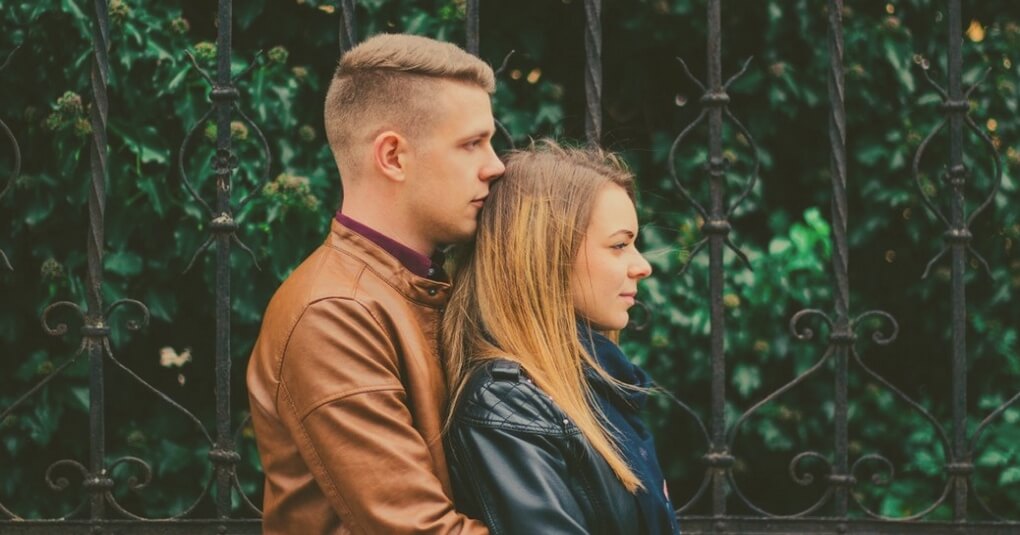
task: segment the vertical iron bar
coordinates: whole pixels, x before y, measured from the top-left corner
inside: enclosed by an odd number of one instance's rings
[[[480,32],[479,25],[480,21],[479,4],[479,0],[467,0],[466,5],[466,51],[476,56],[480,56]]]
[[[92,133],[90,156],[91,181],[88,198],[89,224],[87,244],[87,257],[86,320],[82,330],[89,361],[90,402],[89,407],[90,451],[90,472],[85,486],[90,494],[90,518],[95,521],[104,518],[105,493],[112,484],[105,474],[105,394],[103,361],[105,341],[109,331],[104,318],[102,293],[104,236],[108,147],[107,136],[109,61],[109,30],[108,7],[106,0],[94,0],[95,23],[92,27],[93,55],[90,78],[94,104],[90,107],[90,121]]]
[[[21,164],[21,153],[19,145],[16,138],[4,121],[0,120],[0,131],[4,132],[9,140],[14,153],[14,161],[13,170],[7,183],[2,187],[0,187],[0,200],[7,193],[19,176]],[[0,250],[0,268],[4,268],[9,271],[13,271],[13,268],[3,250]]]
[[[727,99],[722,83],[721,64],[721,15],[720,0],[710,0],[708,5],[707,92],[701,99],[709,108],[709,157],[708,164],[711,204],[709,212],[710,221],[705,222],[702,230],[709,230],[711,334],[712,372],[711,432],[713,445],[711,453],[727,457],[726,444],[725,397],[726,373],[724,340],[725,328],[723,298],[724,285],[723,266],[723,251],[726,226],[723,201],[723,184],[726,168],[722,152],[722,137],[723,109]],[[718,464],[713,467],[712,488],[712,510],[714,516],[719,517],[726,515],[726,490],[725,475],[728,467]]]
[[[584,8],[586,25],[585,32],[586,69],[585,73],[586,109],[586,139],[590,146],[598,145],[601,139],[602,127],[602,31],[601,22],[602,4],[601,0],[585,0]]]
[[[20,174],[21,164],[21,151],[17,140],[14,134],[3,120],[0,118],[0,129],[7,137],[13,150],[14,157],[13,168],[9,178],[5,185],[0,186],[0,198],[1,200],[12,187]],[[0,250],[0,268],[4,268],[10,271],[14,270],[3,250]],[[6,69],[17,52],[20,45],[13,49],[0,66],[0,72]]]
[[[230,258],[231,240],[234,227],[231,204],[231,175],[236,163],[231,141],[231,116],[238,94],[233,84],[231,68],[232,22],[232,0],[219,0],[218,6],[217,77],[211,94],[216,110],[216,159],[213,166],[216,177],[216,211],[218,215],[212,226],[216,236],[216,347],[215,362],[216,384],[216,445],[209,455],[216,468],[216,502],[218,518],[225,519],[230,517],[233,472],[236,459],[231,431],[230,380],[231,357],[230,348],[230,293],[231,287]]]
[[[831,483],[835,485],[835,512],[837,517],[846,518],[848,507],[849,476],[848,455],[848,409],[847,405],[848,373],[848,360],[852,335],[849,317],[848,266],[846,175],[846,131],[843,53],[844,49],[842,20],[843,0],[829,0],[829,54],[830,66],[828,84],[830,111],[828,135],[830,144],[830,171],[833,193],[831,206],[832,216],[832,238],[835,246],[832,263],[836,287],[835,303],[836,319],[832,337],[835,353],[835,442],[834,446],[835,456]]]
[[[354,0],[341,0],[341,22],[339,34],[339,39],[341,51],[341,55],[355,46],[358,41],[356,31],[356,19],[355,4]]]
[[[964,118],[967,108],[962,89],[962,24],[960,0],[950,0],[949,4],[948,105],[950,143],[949,148],[949,166],[946,179],[952,187],[951,214],[952,229],[947,236],[952,250],[951,294],[952,310],[953,440],[952,458],[955,470],[969,464],[966,441],[967,407],[966,299],[964,278],[966,267],[966,257],[969,234],[967,230],[963,188],[967,177],[967,170],[963,162],[963,136]],[[954,521],[963,522],[967,515],[968,471],[954,472]]]

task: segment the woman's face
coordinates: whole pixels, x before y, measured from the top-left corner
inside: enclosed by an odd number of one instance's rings
[[[638,281],[651,274],[651,267],[636,248],[635,241],[638,230],[637,217],[634,205],[623,188],[611,183],[603,188],[596,197],[591,216],[590,222],[573,266],[571,281],[571,290],[576,312],[590,322],[595,328],[605,330],[618,330],[624,328],[629,320],[628,310],[635,302]]]

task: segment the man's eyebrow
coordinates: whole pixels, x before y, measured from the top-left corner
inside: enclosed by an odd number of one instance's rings
[[[465,136],[461,139],[465,141],[481,137],[485,138],[493,136],[495,132],[495,127],[488,129],[480,130]]]

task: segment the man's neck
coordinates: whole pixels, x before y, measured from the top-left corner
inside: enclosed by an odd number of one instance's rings
[[[437,280],[446,281],[448,278],[442,268],[442,254],[438,253],[434,257],[425,256],[375,229],[338,211],[334,219],[346,228],[360,235],[381,248],[396,259],[411,272],[419,277]]]
[[[399,208],[387,206],[393,210],[382,214],[378,208],[362,208],[364,203],[357,204],[344,202],[340,213],[372,229],[381,234],[426,257],[431,257],[436,249],[435,244],[428,243],[411,230],[411,225],[405,224],[404,218],[400,217]],[[378,203],[379,206],[386,206],[386,203]]]

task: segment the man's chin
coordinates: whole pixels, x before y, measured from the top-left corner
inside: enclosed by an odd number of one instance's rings
[[[450,234],[437,242],[442,246],[451,246],[471,242],[475,239],[475,229],[473,229],[469,232],[459,232],[455,234]]]
[[[477,231],[478,226],[476,224],[469,227],[460,230],[456,235],[451,237],[452,243],[463,243],[475,240],[474,239]]]

